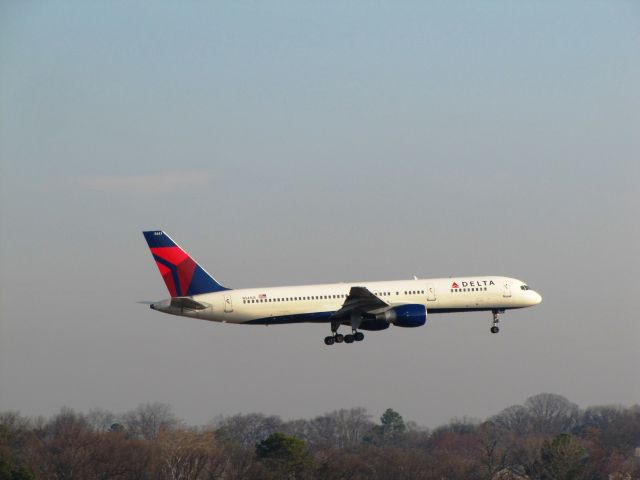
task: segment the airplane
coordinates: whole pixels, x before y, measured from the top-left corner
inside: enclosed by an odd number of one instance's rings
[[[519,279],[497,276],[475,276],[387,281],[342,283],[239,289],[230,289],[220,284],[195,261],[162,230],[142,232],[172,298],[149,304],[151,309],[170,314],[218,322],[251,325],[270,325],[309,322],[330,324],[332,334],[324,338],[325,345],[359,342],[365,338],[361,330],[376,331],[387,329],[391,325],[410,328],[426,325],[427,313],[454,313],[476,311],[492,311],[493,321],[490,331],[495,334],[499,332],[499,316],[507,310],[529,307],[541,303],[543,297]],[[343,335],[337,331],[343,325],[351,328],[351,333]]]

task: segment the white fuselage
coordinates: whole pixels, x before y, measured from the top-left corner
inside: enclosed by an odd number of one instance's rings
[[[169,300],[154,304],[151,308],[168,313],[213,321],[243,324],[267,324],[309,322],[330,322],[329,316],[341,308],[352,287],[364,287],[389,305],[418,304],[424,305],[429,313],[439,313],[473,311],[500,311],[532,306],[541,302],[541,296],[521,281],[513,278],[494,276],[478,276],[474,277],[460,277],[371,282],[360,282],[226,290],[189,297],[207,307],[200,309],[171,306]]]

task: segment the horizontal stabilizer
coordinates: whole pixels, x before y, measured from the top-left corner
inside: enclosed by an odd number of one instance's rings
[[[197,310],[202,310],[207,308],[211,305],[201,302],[199,302],[188,297],[172,297],[170,306],[178,308],[183,308]]]

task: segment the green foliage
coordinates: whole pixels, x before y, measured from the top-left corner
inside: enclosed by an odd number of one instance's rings
[[[299,479],[311,478],[312,473],[315,468],[315,464],[310,454],[304,441],[281,433],[274,433],[261,442],[256,447],[256,453],[259,459],[266,464],[271,472],[277,475],[278,478]]]
[[[116,423],[111,424],[110,428],[109,426],[109,431],[114,432],[124,432],[125,430],[124,426],[121,424],[116,422]]]
[[[35,476],[30,471],[30,470],[23,466],[15,467],[9,459],[3,458],[0,457],[0,480],[35,480]]]
[[[383,414],[380,419],[380,424],[373,427],[373,436],[365,440],[371,443],[392,443],[398,441],[405,432],[406,430],[406,426],[402,417],[399,413],[389,407]]]
[[[574,437],[568,434],[560,434],[551,440],[544,443],[541,450],[541,461],[542,480],[578,480],[582,478],[585,469],[586,457],[586,451],[578,442]]]

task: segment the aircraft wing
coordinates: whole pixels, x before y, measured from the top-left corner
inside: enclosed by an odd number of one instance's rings
[[[341,308],[332,315],[332,318],[339,318],[348,317],[353,312],[376,313],[387,310],[390,305],[372,293],[365,287],[353,286],[351,289]]]

